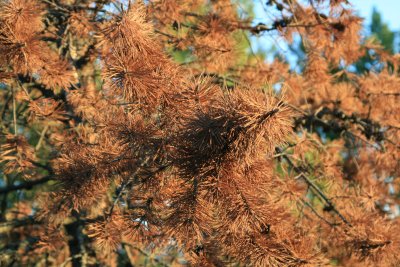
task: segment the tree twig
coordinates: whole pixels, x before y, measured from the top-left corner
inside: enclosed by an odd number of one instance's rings
[[[336,213],[343,222],[347,225],[351,227],[352,227],[351,223],[339,212],[333,203],[322,191],[314,182],[309,179],[299,167],[295,165],[289,157],[285,154],[281,155],[288,163],[293,169],[295,171],[299,174],[299,177],[303,178],[303,179],[326,203],[329,209]],[[277,153],[282,153],[280,148],[277,148]]]
[[[305,205],[310,208],[313,213],[321,220],[328,224],[329,226],[334,227],[338,224],[336,224],[331,222],[326,219],[316,211],[314,207],[308,202],[302,199],[299,200]]]
[[[37,185],[43,184],[48,182],[48,181],[52,180],[52,176],[46,176],[42,178],[37,180],[35,180],[27,181],[23,183],[15,185],[12,185],[5,187],[0,188],[0,194],[6,194],[10,192],[23,189],[27,189],[28,190]]]
[[[49,127],[47,124],[42,131],[40,137],[40,138],[36,146],[35,145],[35,149],[36,151],[40,149],[42,142],[47,131]]]

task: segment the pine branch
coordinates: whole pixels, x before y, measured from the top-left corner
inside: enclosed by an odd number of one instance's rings
[[[149,259],[157,263],[158,265],[163,266],[169,266],[169,265],[162,262],[161,260],[154,257],[148,253],[144,251],[138,247],[132,245],[132,244],[124,242],[121,243],[127,252],[128,252],[127,246],[137,251],[144,256]]]
[[[321,189],[312,182],[305,174],[301,172],[300,175],[306,182],[309,185],[322,197],[327,204],[328,206],[326,207],[330,210],[333,210],[341,219],[344,222],[349,226],[351,227],[352,226],[348,221],[336,208],[331,200],[323,193]],[[291,160],[285,155],[284,154],[284,158],[289,161]]]
[[[352,227],[351,223],[338,211],[334,204],[325,194],[317,185],[305,175],[302,169],[295,165],[289,157],[285,154],[284,155],[283,153],[282,158],[286,160],[291,168],[293,168],[293,170],[299,174],[298,177],[303,179],[323,200],[327,205],[328,208],[338,215],[341,220],[347,225],[350,227]],[[276,152],[278,153],[282,153],[282,151],[280,148],[276,148]]]
[[[301,125],[308,128],[313,127],[320,126],[327,130],[330,130],[338,134],[345,132],[352,136],[373,147],[380,146],[382,151],[383,149],[382,144],[378,143],[385,140],[393,145],[400,150],[400,146],[396,144],[385,136],[385,132],[383,130],[385,127],[394,128],[389,125],[382,126],[380,123],[367,118],[362,118],[356,115],[357,114],[348,115],[338,108],[331,109],[327,107],[323,107],[314,113],[301,112],[305,115],[297,120],[296,125]],[[351,130],[349,125],[358,125],[362,134],[366,137],[364,138],[356,134]],[[327,121],[323,120],[323,116],[331,116],[334,120]],[[369,141],[372,138],[377,142],[375,143]]]
[[[326,219],[316,211],[314,207],[308,202],[302,199],[300,199],[301,202],[308,207],[309,207],[312,212],[313,213],[321,220],[328,224],[329,226],[334,227],[338,224],[336,224],[331,222]]]
[[[27,181],[23,183],[0,188],[0,194],[7,194],[10,192],[23,189],[28,190],[32,189],[35,186],[43,184],[53,179],[53,177],[51,176],[46,176],[42,178],[37,180],[35,180]]]
[[[9,221],[1,222],[0,225],[1,228],[6,227],[10,227],[14,228],[21,227],[34,224],[41,224],[41,222],[36,220],[31,216],[29,216],[21,219],[17,219]]]
[[[117,193],[116,197],[107,214],[105,215],[110,216],[111,216],[113,212],[115,206],[118,202],[120,198],[124,192],[127,187],[133,183],[136,183],[138,179],[137,175],[142,168],[149,162],[151,158],[149,157],[147,157],[140,165],[132,175],[132,176],[122,182],[122,183],[118,190],[117,188]]]

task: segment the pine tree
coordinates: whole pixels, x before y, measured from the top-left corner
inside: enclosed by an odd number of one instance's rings
[[[272,15],[263,23],[253,24],[247,1],[161,0],[125,2],[102,0],[0,0],[0,111],[1,117],[0,178],[0,264],[6,266],[286,266],[399,266],[399,187],[400,163],[399,57],[377,43],[362,41],[362,19],[356,16],[347,0],[323,1],[272,0],[263,5]],[[293,72],[281,58],[269,63],[250,49],[249,36],[272,33],[290,44],[299,35],[306,57],[300,73]],[[372,48],[378,67],[363,73],[354,71],[354,66]]]

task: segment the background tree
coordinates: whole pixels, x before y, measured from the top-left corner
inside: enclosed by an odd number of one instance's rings
[[[386,23],[382,22],[381,14],[375,9],[373,9],[371,20],[370,29],[370,36],[366,37],[366,42],[373,43],[379,45],[388,53],[392,54],[399,48],[396,48],[396,32],[391,31]],[[381,68],[380,61],[374,50],[375,49],[369,49],[366,53],[355,65],[358,72],[362,73],[368,71],[373,67],[377,72]]]
[[[5,266],[164,265],[223,266],[399,266],[399,230],[399,93],[398,56],[394,54],[387,28],[376,19],[376,34],[382,43],[365,40],[361,37],[362,20],[354,14],[347,0],[317,1],[273,0],[263,4],[268,16],[263,23],[253,24],[250,2],[244,1],[167,1],[123,2],[103,0],[0,0],[0,112],[1,116],[0,263]],[[248,36],[274,33],[290,44],[299,39],[304,50],[303,64],[295,73],[282,56],[269,63],[251,49]],[[374,68],[361,69],[368,65],[361,63],[373,51]]]

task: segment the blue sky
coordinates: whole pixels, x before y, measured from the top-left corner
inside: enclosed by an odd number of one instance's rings
[[[392,30],[400,31],[400,0],[350,0],[354,7],[359,13],[360,16],[366,18],[366,23],[369,23],[373,7],[375,7],[381,14],[384,22],[386,22]]]

